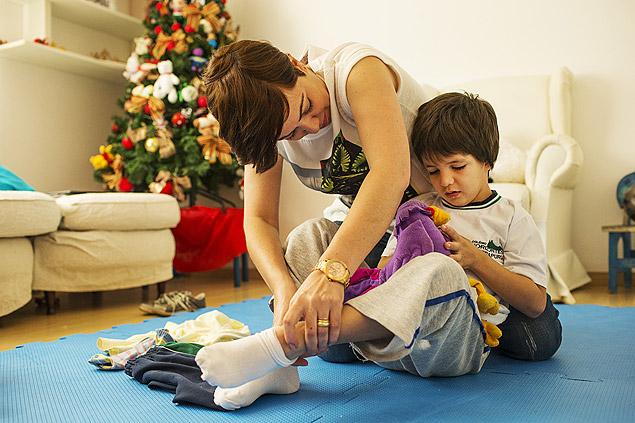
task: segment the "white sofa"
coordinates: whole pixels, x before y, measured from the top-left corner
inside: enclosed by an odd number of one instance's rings
[[[34,265],[34,251],[30,237],[41,235],[56,230],[60,222],[61,212],[54,199],[44,193],[25,191],[0,191],[0,316],[6,315],[16,310],[29,302],[31,298]]]
[[[573,191],[577,183],[583,161],[582,149],[571,135],[571,91],[573,80],[571,72],[564,67],[550,75],[501,77],[467,82],[444,88],[439,92],[464,91],[474,93],[491,103],[497,114],[501,143],[501,153],[492,173],[494,182],[491,186],[503,196],[520,201],[532,215],[542,235],[545,244],[550,276],[548,291],[555,300],[570,303],[574,302],[571,290],[590,282],[590,278],[572,248],[571,241]],[[524,160],[524,171],[514,172],[513,168],[521,165]],[[497,168],[505,168],[509,171],[497,173]]]
[[[70,195],[54,198],[40,192],[0,191],[0,281],[3,295],[0,304],[0,316],[7,314],[28,302],[31,297],[31,290],[45,291],[48,314],[55,311],[55,292],[90,292],[139,287],[162,282],[172,278],[172,262],[175,252],[175,244],[170,228],[175,227],[180,218],[178,203],[173,197],[160,194],[132,193],[97,193]],[[13,293],[8,298],[5,292]]]

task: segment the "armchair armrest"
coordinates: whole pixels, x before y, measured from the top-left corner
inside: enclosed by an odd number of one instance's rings
[[[526,184],[532,189],[534,189],[539,176],[541,180],[546,180],[545,176],[538,174],[540,159],[546,155],[546,150],[552,146],[559,148],[564,154],[564,158],[558,166],[551,163],[553,159],[545,166],[540,166],[540,171],[546,170],[551,172],[548,182],[549,186],[565,189],[573,189],[577,183],[580,168],[583,162],[583,154],[581,149],[577,142],[572,137],[562,134],[551,134],[545,136],[532,146],[528,154],[525,172]]]

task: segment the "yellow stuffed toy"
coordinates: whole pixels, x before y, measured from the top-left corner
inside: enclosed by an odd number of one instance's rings
[[[473,278],[469,278],[470,285],[476,289],[477,293],[477,305],[480,312],[494,315],[499,312],[499,304],[496,298],[487,292],[485,288],[481,282]],[[499,339],[502,335],[502,331],[494,324],[491,323],[486,320],[481,319],[486,333],[486,344],[491,347],[495,347],[499,345]],[[429,207],[433,212],[431,217],[436,227],[438,227],[446,223],[450,220],[450,215],[442,209],[434,206]]]
[[[487,292],[481,282],[473,278],[469,278],[470,285],[476,289],[477,293],[477,304],[478,308],[481,313],[487,313],[493,315],[497,314],[499,310],[499,304],[495,297]],[[491,347],[495,347],[499,345],[499,339],[502,335],[502,331],[495,325],[481,318],[486,334],[486,344]]]

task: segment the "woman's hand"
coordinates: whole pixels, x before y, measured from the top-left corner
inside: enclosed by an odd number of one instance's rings
[[[344,286],[339,283],[329,281],[321,271],[313,271],[307,278],[294,295],[290,302],[288,310],[283,319],[285,340],[293,350],[299,343],[295,329],[296,324],[303,319],[305,323],[305,330],[306,356],[314,356],[327,350],[329,344],[335,343],[339,337],[341,316],[344,294]],[[317,327],[318,318],[330,321],[328,327]]]
[[[443,225],[439,228],[451,239],[443,245],[451,252],[450,256],[465,269],[473,269],[478,268],[480,263],[485,255],[487,257],[485,253],[477,248],[472,242],[459,234],[455,229],[448,225]]]

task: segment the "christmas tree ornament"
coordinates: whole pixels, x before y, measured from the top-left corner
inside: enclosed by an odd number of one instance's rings
[[[209,34],[213,34],[213,28],[210,22],[205,19],[201,19],[199,25],[203,30],[203,32],[209,35]]]
[[[117,154],[114,159],[109,168],[105,172],[101,173],[101,179],[106,185],[109,190],[117,190],[122,177],[123,162],[123,158],[121,155]]]
[[[185,6],[185,0],[171,0],[170,3],[170,7],[174,16],[182,16],[183,14],[183,10]]]
[[[186,24],[185,28],[185,32],[189,34],[192,33],[196,32],[196,31],[191,25],[187,24]]]
[[[199,57],[204,55],[204,50],[202,48],[198,47],[192,50],[192,54],[195,56],[199,56]]]
[[[201,73],[205,67],[208,61],[206,58],[196,56],[192,56],[188,59],[190,59],[192,72],[199,73]]]
[[[111,126],[111,128],[112,132],[117,133],[118,133],[120,129],[118,125],[115,123],[114,122]]]
[[[160,170],[157,175],[154,182],[150,184],[150,191],[159,193],[164,190],[168,183],[172,182],[172,195],[176,197],[178,201],[183,201],[185,198],[185,191],[190,190],[192,186],[190,178],[187,176],[180,176],[182,177],[174,176],[171,172],[164,170]]]
[[[180,113],[187,119],[188,119],[191,117],[192,113],[192,108],[188,107],[187,108],[183,108]]]
[[[170,130],[166,128],[157,130],[159,150],[158,148],[160,159],[166,159],[173,156],[176,152],[176,147],[172,140],[172,134]]]
[[[151,45],[152,41],[150,38],[143,36],[145,37],[140,37],[134,38],[135,46],[135,51],[134,51],[137,55],[142,56],[148,54],[149,50],[149,46]]]
[[[197,100],[197,105],[201,108],[206,108],[208,103],[206,97],[203,96],[199,96]]]
[[[174,32],[180,29],[181,29],[181,24],[177,22],[176,22],[171,25],[171,28],[173,32]]]
[[[153,137],[151,137],[145,140],[145,149],[150,153],[155,153],[159,148],[159,143],[157,139]]]
[[[95,170],[103,169],[110,166],[110,164],[114,161],[114,157],[112,153],[112,144],[107,146],[101,145],[99,149],[100,154],[92,156],[89,159]]]
[[[187,85],[181,90],[181,94],[183,101],[188,102],[188,103],[194,101],[198,96],[198,89],[191,85]]]
[[[211,165],[219,161],[224,165],[230,164],[233,160],[231,153],[231,148],[227,142],[219,137],[220,127],[217,120],[210,113],[207,116],[198,118],[193,121],[194,126],[199,130],[200,134],[197,138],[197,141],[202,148],[203,156]]]
[[[134,188],[133,184],[126,178],[122,177],[119,182],[118,189],[119,191],[124,192],[131,192]]]
[[[180,81],[178,77],[172,73],[173,69],[172,61],[168,60],[157,63],[157,68],[159,72],[159,76],[154,84],[153,96],[161,100],[167,96],[170,103],[176,103],[178,98],[175,86],[179,84]]]
[[[152,54],[155,59],[161,59],[168,47],[171,46],[170,51],[174,51],[174,53],[181,54],[189,50],[185,39],[186,37],[185,33],[180,29],[170,35],[168,35],[162,32],[158,36],[154,46],[152,50]]]
[[[162,34],[162,29],[160,25],[158,25],[154,27],[154,31],[156,35]]]
[[[150,115],[155,120],[162,118],[165,110],[165,105],[161,99],[154,97],[149,97],[133,95],[124,104],[124,110],[131,114],[141,113],[142,110],[146,115]],[[145,92],[141,94],[145,94]]]
[[[130,138],[124,137],[121,142],[123,148],[127,150],[131,150],[134,146],[134,144]]]
[[[129,127],[126,131],[126,137],[128,138],[135,144],[146,139],[147,135],[147,127],[145,124],[140,127],[134,129]]]
[[[175,112],[177,113],[173,114],[171,120],[172,124],[178,127],[184,125],[187,121],[187,120],[184,115],[180,112]]]
[[[169,195],[172,195],[173,193],[173,183],[169,181],[168,181],[160,192],[161,193]]]

